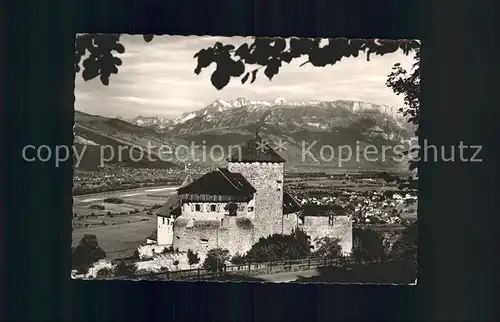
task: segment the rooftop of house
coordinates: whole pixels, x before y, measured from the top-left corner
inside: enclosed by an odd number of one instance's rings
[[[255,188],[251,185],[241,173],[230,172],[227,168],[218,168],[218,170],[207,173],[198,179],[183,187],[181,187],[177,190],[179,194],[204,194],[217,195],[240,196],[245,196],[252,195],[256,192]]]
[[[282,163],[287,162],[275,151],[274,151],[266,140],[261,138],[257,133],[255,138],[249,141],[241,147],[241,155],[231,155],[227,161],[232,162],[263,162]]]

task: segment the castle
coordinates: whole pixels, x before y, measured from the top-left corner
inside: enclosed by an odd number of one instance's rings
[[[256,133],[256,137],[243,146],[238,156],[232,156],[228,159],[227,168],[219,168],[215,171],[210,172],[195,180],[188,176],[176,193],[167,200],[157,217],[157,238],[156,242],[158,246],[172,246],[182,251],[192,250],[203,256],[209,250],[215,248],[224,248],[229,250],[231,254],[239,253],[244,254],[261,238],[277,233],[282,234],[289,234],[298,227],[313,239],[326,236],[339,238],[344,253],[350,253],[352,248],[352,222],[350,216],[328,212],[309,214],[305,213],[300,205],[285,188],[284,183],[285,160],[270,147]]]

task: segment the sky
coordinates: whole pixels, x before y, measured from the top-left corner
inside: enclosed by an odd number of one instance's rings
[[[118,74],[111,75],[109,86],[103,86],[98,78],[85,82],[78,73],[75,80],[75,109],[83,112],[110,117],[119,117],[132,118],[139,115],[172,118],[186,112],[200,109],[219,98],[228,101],[241,97],[250,100],[274,100],[284,97],[287,101],[332,100],[352,100],[397,107],[403,105],[403,97],[395,95],[385,84],[387,77],[393,65],[398,62],[406,69],[411,68],[414,57],[405,55],[400,51],[382,56],[371,55],[369,63],[364,55],[354,58],[344,58],[333,66],[315,67],[309,64],[299,67],[306,58],[283,65],[271,81],[262,73],[258,74],[255,83],[242,84],[238,78],[232,78],[229,84],[221,90],[217,90],[210,82],[210,77],[215,67],[214,63],[197,75],[193,73],[198,61],[192,56],[201,49],[213,46],[217,41],[237,46],[245,42],[252,43],[252,38],[234,37],[188,36],[155,36],[152,42],[146,43],[140,35],[121,35],[121,42],[125,47],[125,54],[114,54],[122,59]]]

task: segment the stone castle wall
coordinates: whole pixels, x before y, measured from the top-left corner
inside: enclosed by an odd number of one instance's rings
[[[182,206],[182,216],[192,218],[199,220],[219,220],[223,218],[229,212],[225,208],[228,203],[226,202],[185,202]],[[238,205],[237,216],[244,216],[253,215],[253,211],[249,213],[249,207],[253,207],[253,199],[248,202],[234,202]],[[196,205],[200,205],[200,211],[196,211]],[[215,206],[215,211],[211,211],[211,205]]]
[[[252,220],[255,228],[254,238],[255,242],[262,237],[266,237],[275,233],[282,233],[283,229],[283,195],[284,173],[284,163],[255,162],[251,163],[243,162],[228,162],[228,171],[240,173],[244,176],[257,191],[254,196],[255,204],[255,218]]]
[[[253,244],[253,224],[249,218],[239,217],[231,217],[227,216],[222,219],[222,225],[220,220],[195,220],[184,218],[181,215],[174,224],[174,230],[173,247],[186,252],[190,249],[199,254],[202,261],[208,251],[215,248],[221,248],[228,249],[232,256],[237,253],[243,254],[247,252]]]
[[[298,214],[296,213],[289,213],[291,214],[283,215],[283,234],[287,235],[292,233],[298,225]]]
[[[166,217],[158,216],[157,219],[157,244],[163,246],[169,246],[173,244],[173,221],[174,221],[173,217]]]
[[[333,224],[329,224],[329,216],[304,216],[304,222],[298,226],[300,228],[310,237],[313,244],[317,238],[325,237],[340,238],[340,245],[344,253],[351,253],[353,241],[352,232],[352,220],[350,216],[333,216]]]

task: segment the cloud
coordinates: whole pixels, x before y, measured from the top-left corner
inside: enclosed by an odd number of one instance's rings
[[[229,100],[242,97],[252,100],[273,100],[279,97],[284,97],[288,100],[328,100],[345,99],[397,106],[403,104],[403,98],[395,95],[384,83],[393,65],[398,62],[405,68],[410,68],[413,61],[412,57],[398,53],[372,57],[370,62],[366,62],[366,57],[344,58],[335,65],[321,68],[309,65],[299,66],[304,60],[285,64],[270,82],[261,71],[253,84],[243,84],[237,79],[233,79],[224,89],[217,91],[210,82],[211,72],[215,69],[213,65],[198,75],[193,72],[197,62],[192,56],[201,49],[212,45],[216,42],[229,43],[237,46],[246,41],[251,42],[251,38],[236,37],[186,36],[155,36],[152,42],[146,43],[141,36],[123,35],[122,40],[127,52],[119,56],[123,62],[118,74],[110,76],[110,86],[103,86],[97,78],[86,83],[77,74],[75,88],[75,108],[86,112],[103,115],[133,117],[139,115],[154,115],[173,116],[192,110],[201,108],[218,98]]]

